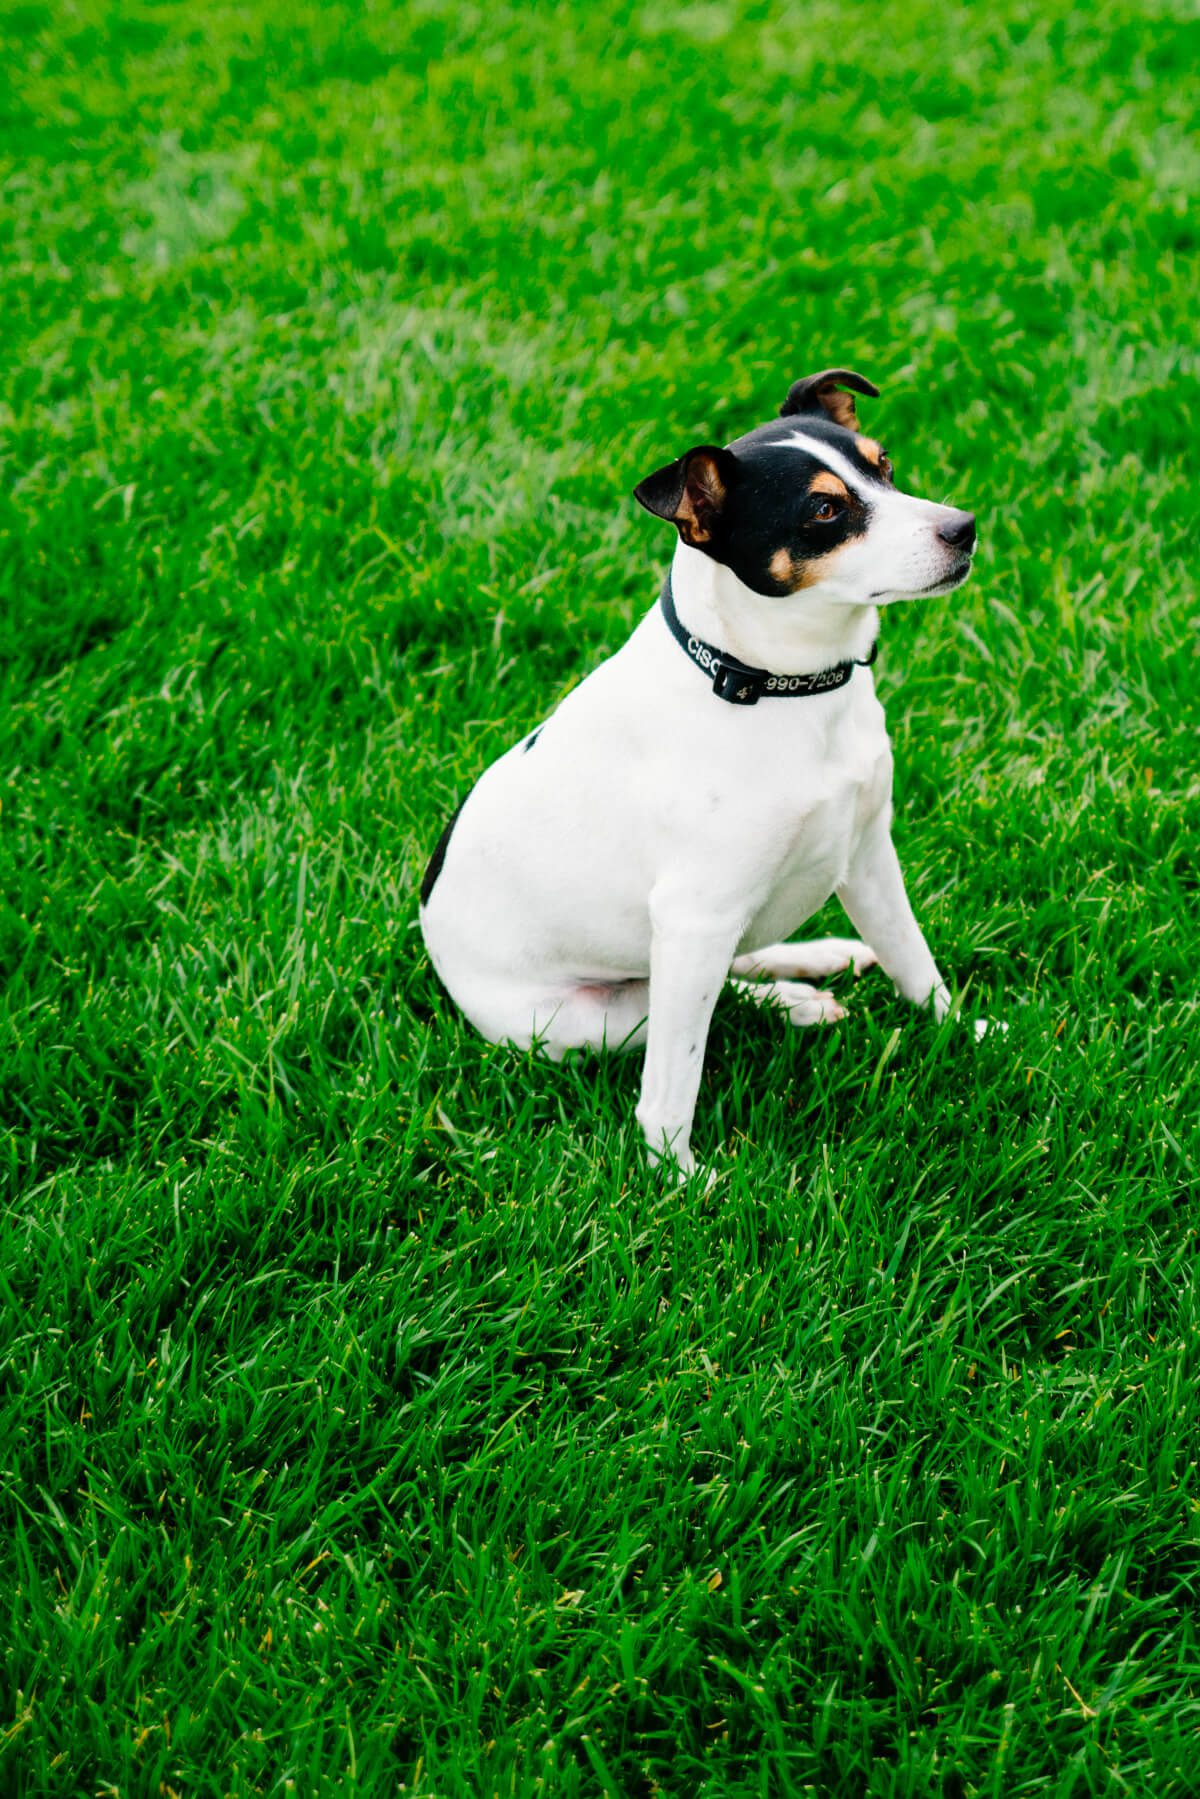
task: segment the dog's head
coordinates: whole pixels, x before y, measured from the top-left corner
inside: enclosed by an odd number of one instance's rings
[[[675,523],[683,540],[728,567],[752,590],[771,597],[806,591],[850,604],[877,604],[908,596],[948,592],[968,578],[976,537],[974,514],[905,494],[895,486],[891,459],[878,441],[860,433],[852,392],[878,398],[878,390],[863,377],[847,370],[829,370],[794,382],[776,420],[754,429],[725,448],[702,444],[643,480],[633,491],[646,510]]]

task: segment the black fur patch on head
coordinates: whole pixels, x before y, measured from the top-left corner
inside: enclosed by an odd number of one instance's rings
[[[816,584],[841,546],[863,535],[870,525],[873,493],[891,485],[891,467],[879,444],[859,434],[853,403],[843,386],[871,396],[878,392],[870,382],[850,371],[833,369],[792,384],[781,418],[753,429],[724,449],[701,444],[639,483],[634,495],[648,510],[675,523],[683,540],[728,567],[752,590],[774,597]],[[856,479],[847,484],[823,461],[820,452],[827,443],[851,469]],[[801,433],[812,447],[795,443]]]
[[[866,533],[872,512],[868,498],[832,473],[819,455],[805,448],[751,434],[736,451],[741,475],[725,517],[721,544],[713,553],[749,587],[762,594],[780,595],[813,585],[839,548]]]
[[[802,419],[773,421],[750,432],[729,446],[737,468],[715,540],[706,550],[756,592],[777,597],[815,584],[840,548],[867,532],[872,514],[871,492],[887,485],[878,466],[863,455],[853,433],[820,414]],[[827,442],[860,478],[849,484],[822,457],[819,449]],[[794,442],[799,431],[813,443],[812,450]]]

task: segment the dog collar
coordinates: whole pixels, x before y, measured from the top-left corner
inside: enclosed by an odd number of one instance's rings
[[[661,611],[671,633],[697,667],[712,678],[712,688],[717,697],[734,705],[753,705],[762,697],[806,697],[837,690],[849,682],[856,666],[871,666],[879,652],[877,638],[866,658],[843,661],[814,674],[775,674],[768,670],[747,665],[735,657],[689,632],[679,619],[674,603],[671,576],[668,570],[661,596]]]

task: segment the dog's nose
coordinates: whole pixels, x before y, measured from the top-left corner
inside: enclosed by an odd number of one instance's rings
[[[973,549],[976,538],[976,522],[974,513],[954,510],[946,523],[938,527],[937,536],[949,546],[969,551]]]

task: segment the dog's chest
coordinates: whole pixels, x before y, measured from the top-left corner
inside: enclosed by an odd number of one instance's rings
[[[774,858],[768,879],[756,885],[758,898],[740,948],[750,948],[789,935],[824,904],[846,877],[857,838],[856,806],[831,802],[824,803],[807,815],[781,856]]]
[[[880,710],[873,702],[871,711],[858,727],[841,733],[833,743],[810,743],[763,775],[746,819],[754,840],[745,842],[749,888],[756,902],[746,938],[747,948],[789,933],[820,907],[844,880],[864,826],[890,798],[893,761]]]

